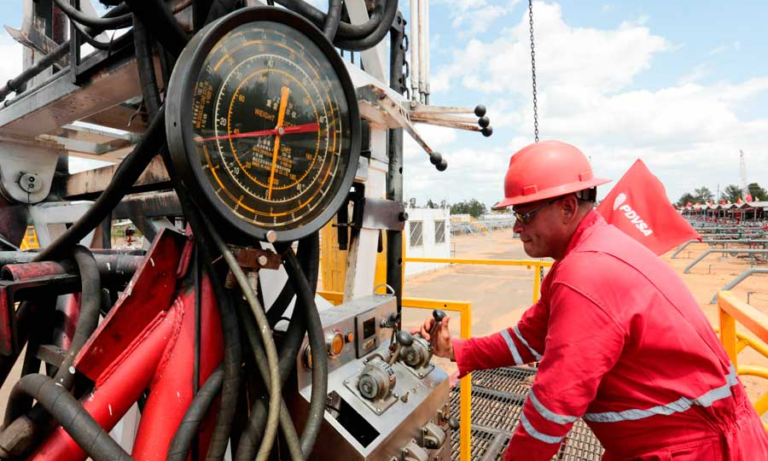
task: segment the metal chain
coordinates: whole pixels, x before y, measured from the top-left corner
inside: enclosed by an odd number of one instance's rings
[[[535,56],[534,33],[533,4],[533,0],[529,0],[529,15],[530,37],[531,58],[532,80],[533,106],[535,142],[539,142],[538,109],[537,106],[537,86],[536,73]]]

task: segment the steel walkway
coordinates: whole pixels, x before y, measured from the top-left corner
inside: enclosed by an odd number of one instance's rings
[[[519,421],[523,404],[533,382],[536,369],[527,367],[510,367],[476,372],[472,374],[472,432],[471,461],[501,461],[510,438]],[[553,460],[562,461],[599,461],[604,451],[591,431],[582,420],[578,420],[570,431]],[[459,415],[460,385],[456,384],[451,393],[451,410],[454,415]],[[459,461],[459,431],[454,431],[452,439],[452,461]]]

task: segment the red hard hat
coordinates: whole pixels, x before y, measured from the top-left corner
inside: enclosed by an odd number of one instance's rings
[[[500,208],[527,203],[560,196],[595,187],[611,181],[607,179],[595,178],[591,167],[587,158],[578,148],[569,144],[557,141],[543,141],[526,146],[511,157],[505,180],[505,199],[498,203],[495,208]]]

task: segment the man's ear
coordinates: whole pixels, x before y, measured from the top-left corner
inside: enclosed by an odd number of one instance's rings
[[[577,198],[573,195],[569,195],[561,200],[561,208],[562,212],[561,214],[564,223],[570,222],[577,214],[579,206],[579,202]]]

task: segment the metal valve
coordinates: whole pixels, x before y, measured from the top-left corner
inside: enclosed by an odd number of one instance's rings
[[[389,364],[379,358],[374,358],[368,362],[361,374],[358,383],[358,389],[361,395],[365,398],[372,401],[380,400],[386,398],[392,391],[396,383],[396,377],[392,369]]]
[[[411,440],[402,450],[403,457],[403,461],[428,461],[429,457],[428,453],[421,447],[417,444],[415,440]]]
[[[429,449],[436,449],[442,446],[446,438],[446,433],[442,428],[431,421],[430,421],[422,428],[423,440],[423,446]]]

